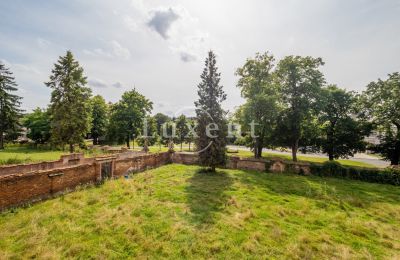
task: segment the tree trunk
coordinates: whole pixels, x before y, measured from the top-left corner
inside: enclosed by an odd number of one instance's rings
[[[70,143],[69,146],[69,151],[70,153],[74,153],[74,144]]]
[[[128,149],[130,149],[130,141],[129,134],[126,139],[126,144]]]
[[[333,153],[329,152],[328,154],[329,158],[329,161],[333,161],[334,159]]]
[[[181,153],[183,150],[183,141],[181,140],[180,149]]]
[[[214,166],[211,167],[211,172],[215,172],[216,170],[215,171],[216,167]]]
[[[136,149],[135,148],[135,138],[133,138],[132,141],[132,150]]]
[[[298,144],[299,140],[297,138],[292,145],[292,160],[295,162],[297,162],[297,156]]]
[[[98,137],[97,136],[93,136],[93,145],[98,145]]]
[[[254,158],[257,158],[258,154],[258,138],[255,138],[254,147]]]
[[[4,149],[4,138],[3,133],[4,132],[0,131],[0,149]]]
[[[191,150],[191,142],[189,140],[189,153]]]
[[[400,141],[397,141],[395,145],[395,149],[391,159],[391,165],[399,165],[400,157]]]

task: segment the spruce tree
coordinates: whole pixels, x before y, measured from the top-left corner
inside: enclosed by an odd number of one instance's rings
[[[214,172],[217,166],[223,166],[226,162],[226,144],[227,128],[224,116],[224,112],[220,104],[226,99],[226,95],[223,90],[223,88],[220,84],[220,74],[216,65],[216,55],[210,50],[205,62],[205,67],[201,76],[201,82],[198,86],[198,90],[199,100],[195,102],[197,119],[198,126],[197,124],[196,130],[198,137],[196,140],[196,145],[199,156],[199,161],[200,165],[207,167]]]
[[[84,137],[90,130],[90,116],[91,112],[90,103],[91,89],[85,86],[87,82],[83,73],[83,69],[74,58],[71,51],[67,51],[66,55],[60,58],[54,66],[49,82],[44,83],[53,90],[51,94],[50,115],[51,113],[51,134],[53,143],[63,145],[68,144],[71,154],[74,150],[74,144],[79,144],[84,141]]]
[[[4,149],[4,135],[12,133],[17,131],[20,128],[19,119],[21,116],[20,103],[21,98],[17,95],[13,94],[13,92],[17,91],[17,85],[11,71],[7,68],[6,68],[4,64],[0,62],[0,149]]]

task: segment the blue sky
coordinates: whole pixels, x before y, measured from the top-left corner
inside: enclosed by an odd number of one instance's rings
[[[154,112],[173,113],[183,107],[193,106],[206,51],[212,48],[217,54],[219,67],[222,74],[222,82],[228,95],[224,108],[232,110],[243,102],[236,84],[235,70],[257,52],[271,51],[278,59],[287,55],[309,55],[323,58],[326,64],[323,68],[328,83],[333,83],[350,90],[362,91],[369,82],[395,71],[400,71],[400,1],[342,0],[237,1],[233,0],[205,1],[183,0],[179,1],[133,0],[108,1],[104,0],[34,1],[2,0],[0,4],[0,58],[13,71],[20,88],[19,94],[24,97],[23,108],[28,111],[36,107],[46,107],[50,98],[50,91],[43,83],[48,79],[53,65],[60,55],[64,55],[67,50],[71,50],[84,68],[94,94],[101,94],[109,101],[116,102],[123,92],[134,87],[154,102]]]

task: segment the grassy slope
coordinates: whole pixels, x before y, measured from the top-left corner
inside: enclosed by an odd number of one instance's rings
[[[31,207],[7,212],[0,215],[0,258],[25,257],[51,258],[68,257],[87,258],[91,257],[116,258],[130,257],[153,258],[246,258],[347,258],[387,258],[400,255],[400,191],[399,187],[335,179],[279,174],[272,174],[234,170],[221,170],[217,175],[197,173],[197,166],[170,165],[134,175],[132,179],[109,181],[102,186],[85,189],[51,200],[36,204]]]

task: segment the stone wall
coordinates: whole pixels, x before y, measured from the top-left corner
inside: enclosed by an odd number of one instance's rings
[[[286,172],[300,173],[306,175],[310,173],[310,163],[286,161],[279,159],[268,160],[264,159],[244,158],[233,156],[227,158],[228,160],[225,168],[234,169],[251,170],[264,172],[266,171],[279,173]],[[170,157],[173,163],[185,164],[190,165],[197,164],[198,160],[198,156],[194,153],[175,153]]]

